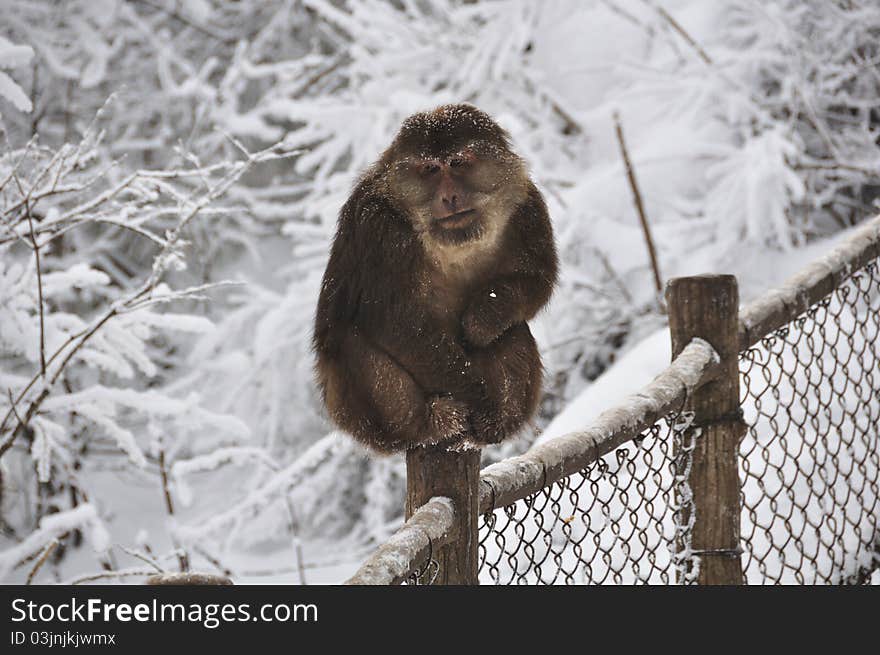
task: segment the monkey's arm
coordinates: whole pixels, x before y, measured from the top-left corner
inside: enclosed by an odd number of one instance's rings
[[[467,344],[482,348],[493,342],[511,327],[531,319],[549,298],[552,287],[545,278],[537,276],[517,276],[512,275],[496,278],[477,297],[472,300],[462,319],[462,327]]]
[[[510,221],[507,247],[511,250],[510,259],[513,263],[480,288],[469,304],[462,318],[462,326],[465,340],[473,346],[484,347],[495,340],[512,326],[530,320],[549,299],[558,276],[558,262],[551,225],[545,203],[537,189],[531,186],[527,201],[515,212]]]

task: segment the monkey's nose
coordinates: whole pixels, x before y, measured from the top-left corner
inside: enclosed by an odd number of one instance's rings
[[[452,212],[454,213],[456,211],[459,204],[459,198],[457,194],[453,194],[449,196],[443,197],[442,201],[444,206]]]

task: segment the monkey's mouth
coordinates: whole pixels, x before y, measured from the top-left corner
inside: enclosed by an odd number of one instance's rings
[[[475,209],[466,209],[444,217],[434,219],[434,224],[441,228],[450,230],[463,228],[469,226],[475,219],[477,214]]]

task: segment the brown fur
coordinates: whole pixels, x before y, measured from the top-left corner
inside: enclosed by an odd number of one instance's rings
[[[540,395],[542,367],[536,346],[526,323],[548,301],[557,277],[557,258],[545,202],[527,175],[522,161],[510,151],[507,134],[484,113],[467,105],[452,105],[408,118],[390,147],[360,181],[342,209],[319,299],[313,341],[317,357],[316,374],[330,416],[339,426],[376,451],[386,453],[421,444],[496,443],[517,432],[534,414]],[[447,178],[452,189],[460,189],[477,218],[461,228],[438,229],[436,185],[412,173],[415,163],[426,160],[446,162],[464,151],[475,154],[476,164]]]

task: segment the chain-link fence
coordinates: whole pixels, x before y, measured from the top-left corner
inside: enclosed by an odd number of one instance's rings
[[[669,583],[688,575],[683,561],[689,556],[690,494],[687,482],[695,433],[686,431],[689,416],[676,412],[642,432],[639,437],[609,453],[583,469],[517,501],[482,516],[479,545],[481,582],[499,584],[603,584]]]
[[[647,387],[603,414],[584,430],[544,442],[525,454],[485,468],[479,476],[479,532],[474,534],[470,518],[432,498],[394,538],[405,548],[385,544],[350,582],[385,585],[408,577],[411,583],[561,584],[722,582],[824,584],[880,583],[880,221],[878,217],[856,232],[849,241],[738,312],[735,300],[724,309],[736,328],[732,345],[718,334],[718,352],[698,332],[668,368]],[[455,540],[461,533],[474,548],[472,573],[452,581],[439,566],[437,553]],[[693,318],[719,309],[707,278],[686,278],[711,293],[677,299]],[[712,402],[723,387],[733,388],[733,406],[738,375],[741,416],[727,408],[713,413]],[[745,428],[738,454],[735,441]]]
[[[880,275],[876,260],[850,275],[839,287],[792,321],[761,339],[759,343],[740,354],[742,404],[749,430],[741,445],[741,476],[743,496],[742,537],[745,579],[751,583],[849,583],[865,581],[880,564],[880,445]]]

